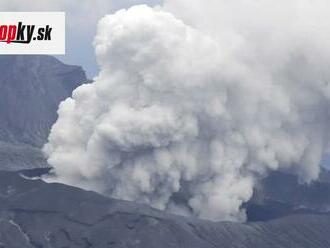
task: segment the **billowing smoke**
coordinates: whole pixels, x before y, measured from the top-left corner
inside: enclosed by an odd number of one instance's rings
[[[284,3],[273,0],[258,1],[246,0],[213,0],[207,1],[169,0],[161,7],[136,6],[105,17],[99,22],[95,45],[100,72],[93,83],[82,86],[75,90],[72,97],[62,102],[59,108],[59,118],[53,127],[45,150],[56,173],[55,180],[95,190],[117,198],[145,203],[157,208],[183,214],[190,214],[213,220],[244,220],[245,214],[240,205],[251,197],[255,182],[272,170],[288,170],[297,173],[302,182],[310,182],[318,177],[320,160],[328,148],[330,80],[330,22],[328,16],[330,8],[327,0],[291,0]]]

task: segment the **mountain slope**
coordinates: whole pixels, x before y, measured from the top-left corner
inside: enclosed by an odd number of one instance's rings
[[[257,222],[245,224],[220,222],[218,223],[177,216],[158,211],[146,206],[107,198],[95,193],[60,184],[47,184],[40,180],[28,180],[16,173],[6,172],[0,172],[0,212],[1,216],[0,227],[0,246],[8,248],[15,247],[133,247],[155,247],[159,248],[166,247],[212,248],[216,247],[231,248],[311,248],[330,247],[330,237],[328,233],[330,226],[330,215],[294,215],[266,222]]]
[[[66,65],[55,58],[50,56],[10,56],[2,55],[0,58],[0,163],[2,169],[8,169],[27,168],[45,166],[45,162],[39,149],[46,141],[51,127],[57,117],[57,109],[60,102],[69,96],[76,87],[87,81],[86,76],[81,67],[77,66]]]

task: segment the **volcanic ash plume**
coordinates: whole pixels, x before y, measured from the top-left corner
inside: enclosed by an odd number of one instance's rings
[[[193,1],[197,9],[188,9],[192,1],[174,0],[154,9],[144,6],[136,6],[105,17],[99,22],[95,45],[100,71],[94,82],[80,87],[74,91],[73,96],[62,102],[59,108],[59,118],[53,127],[45,150],[56,173],[54,180],[102,192],[116,198],[145,203],[157,208],[213,220],[231,220],[244,221],[245,212],[239,207],[251,197],[255,182],[272,170],[289,170],[297,173],[302,181],[308,182],[318,177],[320,160],[328,148],[330,79],[330,22],[326,21],[325,1],[315,1],[313,6],[307,6],[310,0],[288,1],[287,6],[280,9],[278,1],[237,1],[211,0],[207,6],[204,1]]]

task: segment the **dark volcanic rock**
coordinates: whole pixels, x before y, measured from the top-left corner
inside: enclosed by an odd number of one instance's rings
[[[248,221],[261,221],[268,220],[299,213],[330,213],[330,188],[329,171],[323,170],[320,176],[320,179],[309,184],[305,184],[299,183],[297,176],[281,172],[273,172],[261,181],[256,187],[252,199],[247,203],[243,205],[247,209]]]
[[[85,74],[81,67],[77,66],[66,65],[55,58],[50,56],[14,56],[0,55],[0,157],[1,169],[9,169],[41,167],[47,165],[39,149],[46,141],[52,124],[56,121],[57,115],[57,109],[60,102],[69,96],[76,87],[87,81]]]
[[[330,247],[330,237],[328,233],[330,226],[330,215],[317,215],[303,214],[289,216],[266,222],[257,222],[245,224],[222,222],[217,223],[172,215],[156,210],[146,206],[107,198],[95,193],[60,184],[47,184],[40,180],[25,179],[17,173],[11,172],[0,172],[0,247],[8,248],[15,247],[101,247],[127,247],[160,248],[164,247],[211,248],[217,247],[228,248],[319,248]]]

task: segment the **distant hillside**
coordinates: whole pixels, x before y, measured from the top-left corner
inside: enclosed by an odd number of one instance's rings
[[[247,209],[248,221],[261,221],[273,219],[289,215],[300,213],[330,213],[330,182],[329,171],[323,170],[320,176],[320,179],[309,184],[303,184],[299,183],[298,178],[294,175],[281,172],[274,172],[260,182],[254,190],[253,198],[247,203],[243,205]]]
[[[69,96],[76,87],[87,81],[85,73],[82,68],[78,66],[66,65],[55,58],[50,56],[22,56],[0,55],[0,169],[31,168],[45,166],[45,162],[38,148],[42,147],[48,136],[50,128],[57,118],[57,109],[60,102]]]

